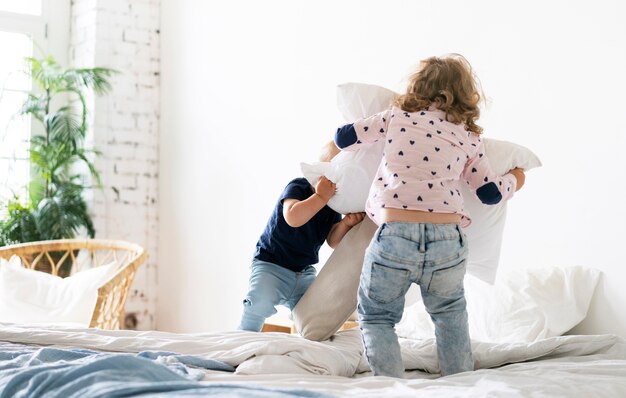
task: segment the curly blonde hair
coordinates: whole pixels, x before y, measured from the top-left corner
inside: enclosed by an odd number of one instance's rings
[[[421,61],[419,69],[410,76],[406,93],[400,96],[394,101],[394,105],[407,112],[414,112],[427,109],[432,105],[446,113],[446,120],[456,124],[463,123],[468,130],[476,134],[481,134],[483,129],[475,123],[480,114],[479,105],[482,97],[479,81],[473,72],[470,63],[460,54],[449,54],[442,57],[431,57]]]

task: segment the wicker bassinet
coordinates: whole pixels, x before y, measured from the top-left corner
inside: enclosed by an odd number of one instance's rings
[[[147,252],[139,245],[123,241],[95,239],[65,239],[25,243],[0,247],[0,257],[9,260],[11,256],[16,255],[20,258],[24,267],[64,277],[87,268],[110,264],[115,261],[118,265],[116,274],[98,288],[98,296],[89,327],[112,330],[117,329],[123,324],[124,312],[124,305],[137,269],[147,259]]]

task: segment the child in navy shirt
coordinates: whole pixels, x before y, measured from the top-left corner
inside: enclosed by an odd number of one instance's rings
[[[335,247],[350,229],[364,219],[364,213],[347,214],[342,220],[341,215],[327,206],[328,201],[335,193],[336,187],[333,182],[322,176],[314,187],[304,178],[297,178],[289,182],[280,196],[265,229],[257,243],[254,257],[252,262],[248,293],[243,301],[244,307],[243,313],[238,330],[260,331],[266,318],[276,313],[276,305],[283,305],[292,310],[316,277],[316,270],[313,265],[319,262],[318,253],[325,240],[331,248]],[[324,147],[320,161],[329,161],[340,151],[332,141]]]

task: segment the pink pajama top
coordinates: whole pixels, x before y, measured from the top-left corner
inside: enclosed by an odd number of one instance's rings
[[[484,204],[495,204],[512,197],[516,189],[517,179],[511,174],[500,176],[495,174],[489,164],[482,139],[477,135],[465,129],[464,124],[455,124],[445,120],[445,112],[432,107],[427,110],[410,113],[395,107],[339,128],[335,137],[336,144],[344,150],[356,150],[365,145],[381,140],[385,140],[383,156],[370,190],[365,210],[373,221],[380,225],[379,210],[385,208],[416,210],[440,213],[459,213],[462,217],[461,226],[468,226],[471,222],[470,216],[465,210],[459,184],[468,184],[470,188]]]

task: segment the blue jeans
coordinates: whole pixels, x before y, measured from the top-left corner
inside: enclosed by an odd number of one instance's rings
[[[246,297],[243,301],[244,309],[238,330],[260,331],[266,318],[275,314],[277,305],[283,305],[292,310],[314,280],[316,276],[316,269],[310,265],[300,272],[295,272],[275,264],[255,259],[252,261],[249,289]]]
[[[404,371],[399,343],[394,327],[401,320],[405,302],[405,296],[412,282],[419,285],[424,304],[434,324],[439,362],[442,376],[472,370],[474,366],[472,357],[463,281],[466,268],[467,249],[464,234],[458,224],[441,224],[392,222],[380,225],[366,252],[358,294],[359,301],[358,306],[359,321],[368,362],[375,375],[403,377]]]

